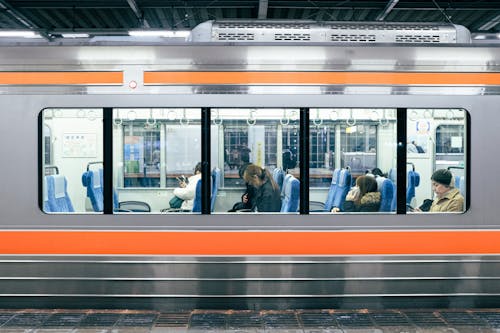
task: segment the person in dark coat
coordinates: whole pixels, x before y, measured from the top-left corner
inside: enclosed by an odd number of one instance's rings
[[[377,181],[371,176],[359,176],[356,180],[356,186],[351,189],[347,195],[344,203],[342,209],[343,212],[378,212],[380,208],[381,196],[377,189]],[[333,208],[331,212],[339,212],[339,208]]]
[[[249,164],[245,170],[243,176],[244,180],[255,189],[254,196],[248,199],[252,205],[251,211],[264,212],[279,212],[281,208],[281,195],[279,187],[273,179],[269,171],[253,164]]]

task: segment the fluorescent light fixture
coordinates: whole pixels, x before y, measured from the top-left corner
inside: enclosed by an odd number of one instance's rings
[[[132,30],[128,32],[130,36],[143,37],[174,37],[185,38],[189,36],[190,35],[190,31],[180,30],[174,30],[176,31],[168,30]]]
[[[89,36],[89,34],[83,33],[62,33],[61,36],[65,38],[88,38]]]
[[[40,37],[39,35],[32,31],[24,30],[0,30],[0,37],[14,37],[31,38],[35,38]]]

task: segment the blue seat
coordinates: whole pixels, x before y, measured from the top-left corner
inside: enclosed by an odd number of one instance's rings
[[[273,171],[272,175],[273,179],[279,187],[280,191],[282,191],[283,184],[285,176],[286,175],[285,171],[280,168],[275,168]]]
[[[339,174],[339,176],[337,186],[331,207],[342,207],[345,200],[346,196],[349,191],[351,187],[352,177],[350,171],[347,169],[342,169]]]
[[[465,197],[466,187],[465,181],[465,177],[463,176],[455,176],[455,186],[460,192],[463,197]]]
[[[47,194],[47,202],[48,212],[75,212],[70,198],[67,192],[67,181],[64,176],[59,174],[47,176],[45,178],[46,182]]]
[[[407,184],[406,203],[410,205],[412,200],[415,196],[415,190],[417,186],[418,188],[420,181],[420,176],[418,172],[411,170],[409,170],[407,176]]]
[[[330,211],[333,206],[333,201],[335,196],[335,192],[337,188],[337,184],[339,179],[340,171],[342,171],[338,168],[334,170],[332,175],[332,179],[327,197],[327,198],[324,204],[324,210],[326,211]]]
[[[380,188],[379,191],[381,194],[381,202],[379,211],[382,212],[388,212],[392,211],[392,204],[394,196],[395,189],[395,185],[394,184],[391,180],[386,178],[387,179],[384,179]]]
[[[95,212],[103,212],[103,196],[102,179],[100,170],[88,170],[82,174],[82,183],[85,188],[86,186],[86,195],[90,200],[92,207]]]
[[[195,192],[195,196],[193,200],[193,205],[192,212],[201,213],[201,191],[202,183],[200,178],[196,186]]]
[[[283,182],[282,197],[282,201],[281,212],[297,212],[299,207],[300,195],[300,181],[290,174],[287,174]]]
[[[213,213],[214,209],[216,200],[219,187],[220,187],[220,178],[221,172],[219,168],[214,168],[212,171],[212,180],[211,199],[211,210]]]
[[[396,168],[392,168],[389,170],[388,177],[393,183],[394,189],[393,194],[393,198],[391,204],[391,211],[396,211],[397,207],[397,189],[396,191],[397,185],[396,187],[397,181],[397,170]]]

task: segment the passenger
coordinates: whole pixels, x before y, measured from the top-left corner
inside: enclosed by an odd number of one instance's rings
[[[415,141],[408,141],[407,144],[407,153],[418,153],[418,150],[415,144],[413,142]]]
[[[255,192],[254,196],[249,198],[252,206],[250,210],[261,212],[279,212],[281,208],[281,197],[279,187],[273,179],[269,171],[253,164],[249,164],[245,170],[243,176],[244,179],[247,183],[255,188]]]
[[[416,147],[418,153],[425,153],[424,149],[414,141],[410,142]]]
[[[428,212],[463,212],[464,206],[464,199],[459,190],[454,187],[454,181],[452,173],[448,170],[444,169],[440,169],[435,171],[431,177],[433,192],[434,190],[436,196]],[[414,211],[420,212],[423,209],[415,208]]]
[[[383,173],[380,169],[376,167],[370,171],[368,169],[365,175],[368,176],[374,177],[377,183],[377,189],[380,191],[382,187],[383,183],[387,178],[386,174]]]
[[[193,176],[190,176],[187,180],[179,179],[179,187],[174,189],[173,194],[177,197],[183,200],[181,207],[179,207],[183,210],[191,211],[193,208],[194,199],[196,192],[196,187],[198,182],[201,178],[202,174],[201,173],[202,164],[200,161],[195,167]]]
[[[255,196],[255,188],[246,182],[246,189],[245,193],[241,196],[241,201],[234,204],[232,208],[227,212],[236,212],[242,210],[250,210],[252,207],[252,200]],[[247,166],[251,164],[249,162],[245,162],[239,169],[239,176],[242,180],[243,179],[244,173],[247,167]]]
[[[365,175],[363,176],[359,176],[356,180],[356,186],[351,189],[346,196],[346,200],[343,205],[342,210],[344,212],[378,212],[380,208],[381,196],[377,189],[377,183],[374,177]],[[337,212],[341,211],[339,208],[335,207],[330,211]]]

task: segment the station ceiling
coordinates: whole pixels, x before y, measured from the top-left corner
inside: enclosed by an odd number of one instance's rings
[[[485,0],[467,1],[462,0],[446,1],[433,0],[427,1],[397,0],[371,1],[355,0],[333,1],[309,0],[303,1],[259,0],[248,1],[232,0],[193,0],[179,1],[145,0],[80,0],[76,1],[56,0],[49,1],[41,0],[0,0],[0,30],[17,29],[27,29],[36,31],[46,36],[56,36],[62,33],[87,33],[94,36],[101,35],[126,35],[130,29],[149,29],[190,30],[198,24],[208,20],[235,19],[278,19],[328,21],[375,21],[398,22],[449,22],[465,26],[473,33],[500,33],[500,1],[489,1]]]

